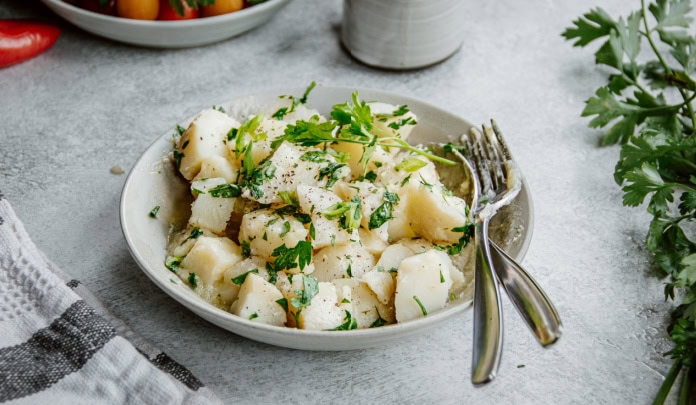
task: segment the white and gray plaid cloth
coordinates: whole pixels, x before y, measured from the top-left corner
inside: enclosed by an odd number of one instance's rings
[[[211,404],[220,403],[213,393],[184,367],[146,342],[113,316],[76,280],[71,280],[42,254],[33,243],[8,202],[0,191],[0,403],[63,404]]]

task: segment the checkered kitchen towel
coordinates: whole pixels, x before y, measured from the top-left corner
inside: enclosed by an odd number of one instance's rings
[[[75,280],[70,280],[36,248],[9,204],[0,191],[0,402],[42,404],[208,404],[221,402],[202,383],[185,368],[140,338],[113,316]]]

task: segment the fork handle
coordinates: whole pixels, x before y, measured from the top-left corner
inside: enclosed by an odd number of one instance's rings
[[[475,259],[474,305],[473,310],[474,314],[473,333],[472,370],[471,381],[475,384],[484,384],[494,379],[500,363],[503,340],[503,320],[499,287],[493,272],[492,262],[488,240],[488,217],[475,222]]]
[[[547,346],[557,341],[561,334],[562,328],[561,320],[554,306],[545,293],[532,277],[520,265],[493,242],[489,240],[491,257],[497,277],[513,304],[536,338],[542,346]]]

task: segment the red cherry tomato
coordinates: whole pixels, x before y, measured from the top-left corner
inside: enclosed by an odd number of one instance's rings
[[[116,0],[108,0],[103,6],[101,0],[81,0],[81,8],[94,12],[107,15],[116,15]]]
[[[169,0],[160,0],[158,20],[182,20],[198,18],[199,16],[199,10],[191,8],[186,2],[185,0],[182,0],[183,9],[184,15],[179,15],[176,10],[176,9],[172,7]]]
[[[42,53],[51,47],[56,41],[60,34],[60,29],[52,25],[32,20],[20,19],[14,20],[0,20],[0,68],[9,66],[26,60],[34,57]]]

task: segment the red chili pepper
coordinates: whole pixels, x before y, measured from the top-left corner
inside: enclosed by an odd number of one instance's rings
[[[34,57],[42,53],[51,47],[56,41],[60,34],[60,29],[55,26],[33,20],[24,19],[4,20],[0,20],[0,68],[6,67],[26,60]]]

